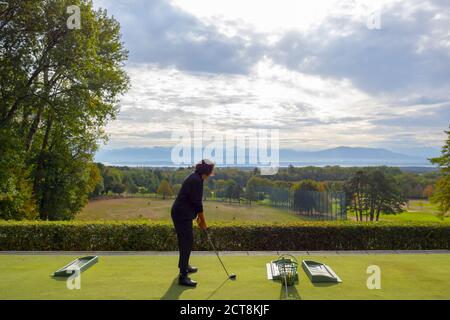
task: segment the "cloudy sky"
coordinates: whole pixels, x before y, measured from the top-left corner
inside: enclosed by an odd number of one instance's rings
[[[194,120],[204,119],[206,130],[211,134],[258,128],[279,129],[281,147],[305,150],[314,150],[345,145],[352,146],[382,147],[398,151],[442,146],[445,137],[443,132],[450,125],[450,7],[447,0],[317,0],[311,1],[275,0],[94,0],[95,5],[106,9],[121,23],[124,42],[131,54],[126,67],[132,82],[132,88],[122,99],[120,117],[109,125],[110,140],[106,148],[138,146],[172,146],[171,135],[173,131],[192,128]]]

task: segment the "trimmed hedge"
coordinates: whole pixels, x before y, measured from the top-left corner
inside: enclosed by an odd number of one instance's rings
[[[435,249],[450,249],[450,223],[417,223],[413,224],[344,222],[302,222],[289,224],[233,223],[221,224],[217,223],[210,226],[210,232],[219,249],[232,251],[271,250],[287,251],[292,250],[412,250]],[[0,225],[0,251],[163,251],[177,250],[177,242],[173,227],[169,222],[12,222],[2,221]],[[204,236],[199,229],[195,228],[195,239],[194,250],[211,250]]]

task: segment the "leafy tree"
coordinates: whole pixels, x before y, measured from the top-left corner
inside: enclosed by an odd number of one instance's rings
[[[90,198],[93,198],[98,197],[104,194],[104,190],[105,190],[103,182],[103,178],[101,176],[101,178],[90,195]]]
[[[119,182],[115,182],[112,186],[112,190],[111,188],[112,193],[121,195],[121,194],[125,193],[126,189],[126,187],[123,183]]]
[[[232,198],[238,200],[239,205],[240,205],[242,190],[241,186],[239,184],[235,183],[233,186],[232,194]]]
[[[160,181],[158,177],[156,177],[158,176],[153,174],[150,180],[148,190],[151,193],[157,193],[158,186],[160,185]]]
[[[71,219],[82,207],[92,189],[92,159],[99,141],[106,138],[102,128],[116,116],[118,97],[127,90],[129,81],[122,66],[128,55],[120,39],[120,27],[116,20],[107,16],[106,11],[93,9],[92,0],[61,0],[57,1],[25,0],[10,0],[6,12],[1,12],[0,34],[0,130],[7,133],[6,137],[18,137],[16,154],[10,157],[22,161],[16,165],[25,169],[22,173],[14,172],[15,177],[0,176],[0,185],[7,185],[12,178],[16,187],[21,183],[23,192],[15,203],[17,212],[23,212],[31,203],[28,198],[30,188],[41,219]],[[67,25],[68,14],[66,10],[69,5],[78,5],[81,11],[82,30],[68,30]],[[2,162],[0,172],[5,169]]]
[[[41,220],[69,220],[74,218],[75,214],[81,210],[88,200],[88,196],[94,189],[98,181],[98,177],[95,172],[96,169],[91,160],[91,156],[89,152],[80,150],[77,156],[73,155],[66,141],[62,139],[55,143],[52,149],[42,153],[39,162],[42,166],[39,170],[34,170],[34,184],[35,196],[38,200],[38,206]]]
[[[280,168],[278,173],[275,175],[267,177],[272,180],[278,180],[294,182],[308,179],[320,182],[327,181],[340,181],[344,182],[347,181],[359,171],[364,171],[371,170],[372,167],[367,168],[349,167],[330,166],[322,167],[316,167],[312,166],[308,167],[295,167],[291,166],[287,168]],[[401,169],[392,167],[376,167],[387,175],[401,175],[402,173]]]
[[[355,212],[357,221],[363,221],[363,216],[366,216],[366,222],[370,217],[370,221],[379,220],[380,213],[389,214],[394,214],[402,212],[405,204],[405,200],[396,182],[393,178],[388,178],[382,171],[374,169],[367,172],[359,171],[345,184],[344,188],[346,192],[348,201],[347,205]]]
[[[0,130],[0,208],[0,219],[11,220],[34,219],[37,215],[37,210],[35,202],[33,198],[30,177],[30,170],[24,165],[24,152],[17,153],[18,142],[16,137],[8,136],[8,131]]]
[[[173,193],[174,195],[178,195],[179,191],[181,190],[181,186],[183,185],[180,184],[174,184],[172,190],[173,188]],[[206,187],[204,191],[205,196],[206,198],[207,189],[206,191]]]
[[[446,131],[447,136],[447,140],[445,144],[442,148],[441,157],[435,158],[431,160],[432,163],[438,165],[443,176],[436,182],[435,191],[431,198],[432,202],[438,204],[439,211],[441,216],[444,216],[448,214],[450,210],[450,131]]]
[[[344,183],[339,181],[328,181],[324,183],[324,185],[325,191],[332,192],[341,192],[343,191],[343,187]]]
[[[135,194],[139,192],[139,188],[133,183],[131,183],[126,185],[126,191],[131,194]]]
[[[116,194],[123,194],[126,190],[126,186],[123,184],[119,182],[115,182],[112,187],[112,189],[111,191]]]
[[[169,197],[174,195],[173,190],[170,184],[167,180],[162,180],[158,188],[157,193],[161,195],[162,195],[164,200],[169,196]]]
[[[104,191],[104,182],[101,172],[100,166],[97,164],[91,164],[91,177],[90,179],[93,184],[95,181],[95,185],[92,192],[90,193],[89,198],[100,196]]]
[[[295,191],[297,190],[302,191],[321,191],[321,185],[317,182],[310,179],[307,179],[293,185],[292,189]]]
[[[403,196],[406,198],[415,199],[419,199],[423,198],[423,192],[426,186],[429,182],[424,179],[424,178],[419,176],[412,173],[404,173],[397,176],[396,179],[401,186]]]
[[[229,201],[230,203],[233,198],[234,185],[237,184],[233,181],[231,180],[229,181],[228,182],[225,191],[225,197],[230,200]]]
[[[105,193],[107,194],[110,192],[114,192],[113,187],[118,184],[122,184],[122,173],[119,169],[110,167],[106,167],[102,174],[104,182]]]
[[[273,181],[269,180],[269,179],[257,176],[254,176],[248,180],[248,182],[253,184],[254,185],[256,190],[260,192],[267,192],[272,188],[274,184]]]
[[[133,194],[137,193],[139,189],[138,188],[136,185],[134,180],[135,176],[135,172],[130,170],[131,171],[126,171],[122,179],[122,183],[125,185],[127,194],[128,193]]]
[[[432,196],[434,192],[434,188],[433,185],[429,184],[430,185],[427,185],[423,191],[423,197],[427,199],[430,199]]]
[[[105,188],[105,178],[106,166],[100,163],[96,163],[97,169],[98,167],[98,172],[100,176],[100,178],[97,183],[97,184],[94,189],[90,195],[90,198],[92,198],[100,196],[106,193]]]
[[[220,179],[215,181],[217,182],[215,183],[217,192],[217,196],[220,198],[226,197],[225,195],[225,191],[228,185],[228,183],[226,180]]]
[[[318,205],[318,200],[316,196],[317,192],[321,191],[321,186],[318,182],[308,179],[295,184],[292,186],[293,196],[293,206],[294,210],[302,212],[307,212],[311,213]]]
[[[394,180],[385,176],[381,171],[377,170],[370,172],[367,191],[368,191],[367,197],[370,222],[374,221],[375,217],[378,222],[381,211],[385,214],[394,214],[401,213],[406,202]]]
[[[367,204],[364,198],[367,192],[368,184],[368,178],[364,171],[358,171],[354,176],[349,179],[344,186],[344,189],[346,193],[347,205],[352,209],[355,214],[357,221],[363,221],[363,215],[367,208],[366,206]]]
[[[251,206],[252,202],[257,200],[257,194],[255,189],[254,184],[249,181],[246,186],[245,189],[245,197],[247,201],[248,201]]]

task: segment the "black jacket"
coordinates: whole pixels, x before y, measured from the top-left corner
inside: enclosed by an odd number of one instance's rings
[[[199,174],[194,172],[187,177],[184,181],[176,199],[172,207],[171,213],[174,220],[191,220],[196,218],[199,213],[203,212],[203,206],[202,202],[203,196],[203,180]]]

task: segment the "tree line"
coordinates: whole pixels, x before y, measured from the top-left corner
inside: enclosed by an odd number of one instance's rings
[[[250,170],[241,170],[234,168],[217,168],[215,176],[207,181],[204,187],[204,197],[239,203],[243,201],[250,205],[256,201],[268,201],[273,205],[288,208],[311,210],[315,208],[305,208],[305,199],[310,199],[309,203],[313,206],[312,196],[304,192],[313,192],[334,194],[338,193],[345,194],[345,204],[338,204],[346,207],[360,221],[365,220],[378,221],[381,213],[386,214],[396,214],[404,210],[407,199],[414,198],[429,198],[433,192],[428,193],[427,189],[434,184],[439,176],[435,173],[427,173],[421,174],[404,172],[397,168],[380,167],[352,168],[327,167],[323,168],[300,168],[288,167],[280,170],[280,174],[276,176],[262,177],[258,169]],[[134,193],[149,194],[158,194],[164,198],[171,197],[177,194],[185,177],[192,172],[194,168],[164,169],[117,167],[109,167],[97,163],[100,178],[90,197],[96,197],[111,194]],[[292,181],[291,176],[284,173],[289,171],[295,176],[309,178],[298,181]],[[323,181],[315,181],[310,177],[321,177]],[[336,181],[324,180],[329,177],[341,179]],[[420,193],[415,189],[420,185]],[[290,179],[281,180],[286,177]],[[331,176],[327,175],[332,172]]]
[[[205,198],[225,199],[231,202],[244,200],[250,204],[255,201],[269,200],[271,204],[286,204],[293,197],[293,207],[302,207],[294,202],[306,195],[300,196],[301,192],[318,192],[345,193],[345,207],[355,215],[356,220],[363,220],[378,221],[381,213],[386,214],[394,214],[402,212],[408,199],[430,199],[440,204],[440,210],[444,215],[449,209],[448,195],[448,157],[449,151],[448,143],[443,147],[442,156],[431,161],[441,166],[441,172],[406,172],[396,167],[368,167],[364,168],[331,166],[325,167],[297,167],[280,168],[279,173],[273,176],[261,176],[258,169],[248,170],[233,168],[216,168],[215,177],[208,179],[204,189]],[[164,198],[176,195],[185,177],[192,172],[194,168],[162,169],[118,167],[107,167],[98,163],[101,178],[93,193],[93,197],[110,193],[152,193],[161,194]]]
[[[437,172],[417,173],[405,172],[398,168],[386,167],[371,167],[363,168],[353,167],[349,168],[343,167],[292,167],[280,168],[278,174],[273,176],[261,176],[258,169],[250,170],[231,168],[216,168],[215,177],[208,180],[205,186],[205,193],[209,196],[212,191],[216,197],[236,199],[238,195],[243,195],[248,186],[255,191],[250,194],[276,188],[291,188],[300,182],[307,180],[317,182],[319,191],[344,191],[344,184],[360,172],[368,172],[376,169],[388,177],[394,179],[404,198],[411,199],[428,199],[433,194],[436,183],[441,175]],[[101,178],[91,196],[96,196],[111,193],[156,193],[161,181],[166,180],[171,186],[173,191],[177,191],[188,174],[193,171],[193,168],[182,168],[178,169],[168,168],[155,169],[151,168],[109,167],[101,164],[97,164]]]

